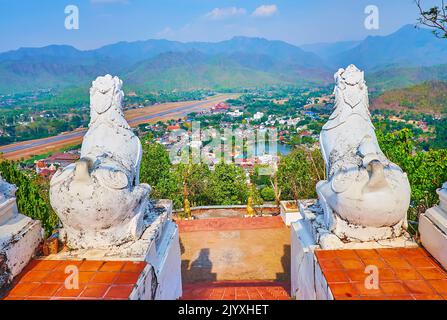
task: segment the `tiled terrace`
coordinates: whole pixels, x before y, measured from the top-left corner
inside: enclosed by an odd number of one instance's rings
[[[182,300],[290,300],[289,291],[290,293],[290,287],[288,283],[255,281],[249,282],[235,281],[231,281],[223,282],[218,282],[190,284],[184,284]]]
[[[101,261],[66,261],[44,260],[32,260],[16,280],[14,280],[13,287],[6,296],[4,300],[61,300],[65,299],[88,300],[92,299],[99,300],[108,300],[112,299],[127,300],[134,287],[140,274],[147,264],[145,262]],[[79,285],[78,289],[67,289],[64,283],[69,274],[64,272],[67,266],[74,266],[78,267],[79,273]]]
[[[247,300],[254,299],[265,300],[290,299],[290,230],[285,226],[280,217],[259,217],[255,218],[221,218],[185,221],[179,221],[182,256],[183,300]]]
[[[447,299],[447,273],[423,248],[406,248],[402,249],[354,250],[316,251],[316,257],[335,299],[340,300],[352,299],[357,300],[438,300]],[[379,289],[366,289],[365,280],[368,275],[365,271],[366,266],[377,266],[379,273]]]

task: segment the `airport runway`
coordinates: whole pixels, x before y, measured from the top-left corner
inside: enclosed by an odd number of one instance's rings
[[[21,150],[25,153],[29,150],[33,150],[34,155],[45,153],[52,145],[56,145],[64,146],[66,141],[67,144],[73,141],[79,140],[83,137],[87,130],[86,128],[81,130],[75,131],[51,137],[40,139],[20,142],[0,147],[0,152],[3,153],[3,157],[7,159],[18,159],[22,156],[26,156],[26,154],[20,155]],[[208,106],[211,107],[215,104],[227,100],[230,96],[226,95],[222,95],[215,98],[201,101],[195,101],[190,104],[180,106],[146,115],[128,119],[128,121],[131,126],[135,126],[142,123],[150,122],[155,119],[160,118],[160,119],[169,117],[171,115],[175,118],[179,118],[199,108]]]

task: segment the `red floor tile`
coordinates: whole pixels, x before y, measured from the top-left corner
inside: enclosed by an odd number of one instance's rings
[[[183,293],[182,300],[281,300],[285,299],[290,300],[289,291],[289,285],[284,283],[272,282],[224,282],[199,283],[183,285]]]
[[[415,294],[431,294],[435,293],[431,286],[425,281],[423,280],[409,280],[404,282],[410,293]]]
[[[330,283],[342,282],[346,282],[349,281],[348,275],[343,271],[341,270],[330,270],[325,273],[326,280]]]
[[[447,280],[428,280],[429,284],[435,289],[437,293],[442,294],[447,294]]]
[[[416,270],[418,271],[418,272],[424,279],[429,280],[436,280],[447,279],[446,273],[438,268],[420,268]]]
[[[119,273],[114,282],[116,284],[135,284],[137,281],[139,277],[139,275],[138,273],[134,273],[123,272]]]
[[[34,262],[33,263],[32,270],[37,271],[51,271],[55,269],[61,262],[62,261],[44,260],[33,260]]]
[[[41,281],[48,276],[49,272],[50,271],[36,271],[33,270],[29,271],[20,276],[20,282],[39,282]]]
[[[394,271],[396,275],[399,280],[418,280],[422,279],[422,276],[414,269],[395,269]]]
[[[93,272],[86,272],[82,271],[80,272],[79,273],[79,282],[82,283],[87,283],[91,281],[92,281],[93,276],[97,273]]]
[[[385,295],[402,295],[409,294],[409,292],[402,282],[381,282],[380,285],[381,290],[382,290]]]
[[[61,286],[61,284],[49,283],[42,283],[27,296],[32,297],[52,297],[57,291]]]
[[[383,249],[361,250],[341,250],[325,251],[319,250],[315,251],[315,255],[332,293],[336,300],[355,300],[359,299],[390,300],[417,300],[427,299],[432,300],[443,299],[443,295],[447,295],[447,274],[431,256],[424,250],[420,248],[410,249]],[[379,289],[369,289],[364,285],[368,275],[365,271],[365,266],[377,266]]]
[[[366,267],[363,262],[359,259],[339,259],[341,260],[340,262],[344,269],[359,269],[364,268]]]
[[[366,286],[365,283],[366,282],[356,282],[358,283],[354,283],[355,291],[353,294],[353,296],[371,296],[382,295],[385,293],[381,289],[380,287],[376,289],[377,288],[371,288]],[[330,287],[332,292],[332,284]]]
[[[100,271],[107,271],[116,272],[121,271],[125,264],[125,262],[117,261],[108,261],[104,263],[99,270]]]
[[[116,272],[98,272],[96,273],[95,273],[91,280],[92,283],[103,284],[111,284],[114,282],[118,275]]]
[[[77,289],[75,288],[70,289],[66,288],[63,286],[55,293],[55,297],[60,298],[74,298],[79,297],[82,292],[85,288],[85,284],[79,284],[78,288]]]
[[[242,230],[280,228],[284,228],[284,224],[281,217],[278,216],[274,217],[266,217],[244,218],[221,218],[197,220],[181,220],[177,221],[178,226],[181,233],[189,232],[208,231]]]
[[[59,261],[59,262],[57,265],[53,270],[54,271],[65,272],[67,271],[68,273],[71,269],[70,268],[76,268],[77,270],[81,270],[79,269],[83,262],[81,261]],[[68,266],[69,268],[67,268]]]
[[[364,281],[367,275],[364,269],[351,269],[346,271],[349,280],[344,282],[355,282]],[[325,273],[326,281],[327,279],[329,283],[330,282],[328,276],[329,271],[325,271],[324,275]],[[339,271],[342,272],[344,271]]]
[[[352,283],[335,283],[330,285],[331,291],[336,298],[340,297],[344,297],[351,298],[358,295],[358,292],[355,287]],[[364,286],[363,283],[361,286],[365,287]]]
[[[82,292],[80,296],[81,297],[92,298],[99,299],[103,297],[109,288],[109,285],[105,284],[87,284],[85,288]]]
[[[61,261],[39,260],[32,260],[20,275],[14,279],[13,286],[3,299],[18,299],[23,300],[34,299],[43,300],[74,299],[128,299],[141,274],[147,264],[144,262],[106,261]],[[75,273],[71,272],[65,272],[67,266],[76,266],[78,278],[76,283]],[[65,283],[68,278],[71,284],[78,287],[71,289],[66,287]]]
[[[144,269],[147,264],[144,262],[126,262],[122,270],[124,272],[130,272],[141,273]]]
[[[436,263],[431,259],[428,257],[417,257],[415,258],[408,258],[409,263],[415,268],[432,268],[437,267]]]
[[[110,287],[105,296],[105,298],[116,299],[128,299],[133,289],[133,285],[115,285],[111,287]]]
[[[376,250],[354,250],[354,251],[358,257],[359,256],[362,260],[367,259],[381,259],[380,255],[378,254]]]
[[[79,268],[80,271],[86,271],[95,272],[99,270],[104,263],[103,261],[84,261]]]
[[[31,292],[41,285],[39,284],[41,283],[18,283],[9,293],[9,297],[25,297],[31,294]]]

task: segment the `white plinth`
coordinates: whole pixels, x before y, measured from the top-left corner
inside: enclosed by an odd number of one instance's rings
[[[4,224],[18,214],[18,212],[16,204],[16,199],[17,198],[13,197],[9,199],[8,199],[0,205],[0,225]]]
[[[447,226],[445,223],[445,218],[447,214],[443,212],[440,207],[435,207],[428,210],[425,214],[421,214],[419,220],[419,230],[422,244],[433,257],[447,270],[447,235],[445,231]]]
[[[291,296],[298,300],[333,300],[333,297],[322,271],[315,258],[314,251],[319,247],[315,242],[312,235],[306,226],[304,221],[300,221],[292,223],[291,234]]]
[[[2,274],[0,274],[1,280],[0,286],[9,284],[15,276],[19,274],[35,254],[38,246],[43,238],[43,234],[40,221],[36,221],[21,214],[15,214],[12,218],[0,225],[0,252],[6,259],[6,267]],[[15,197],[14,199],[14,209],[15,207]]]
[[[178,227],[172,220],[172,202],[167,200],[159,200],[155,206],[156,212],[154,212],[151,224],[144,232],[142,236],[138,241],[127,243],[117,247],[113,247],[106,249],[84,249],[62,252],[48,257],[48,259],[57,260],[84,260],[117,261],[146,261],[148,264],[141,274],[133,291],[129,297],[132,300],[174,300],[180,298],[182,294],[181,271],[181,256]]]
[[[281,216],[284,222],[287,226],[291,226],[292,223],[296,222],[302,218],[301,214],[297,211],[298,212],[281,212]]]
[[[299,300],[334,300],[333,296],[316,258],[315,253],[316,250],[341,250],[386,248],[407,247],[417,247],[417,244],[406,234],[400,237],[393,239],[381,241],[363,242],[343,242],[334,234],[324,228],[323,215],[323,211],[316,200],[304,200],[300,202],[300,210],[302,219],[292,223],[291,232],[291,296]]]
[[[291,226],[292,223],[302,219],[302,215],[300,213],[300,209],[298,208],[295,210],[287,209],[286,204],[291,203],[295,204],[295,201],[281,201],[280,210],[280,215],[283,221],[287,226]]]

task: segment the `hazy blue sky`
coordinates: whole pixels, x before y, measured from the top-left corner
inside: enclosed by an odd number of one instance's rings
[[[416,22],[417,10],[413,0],[270,0],[264,1],[250,0],[56,0],[0,0],[0,52],[20,47],[41,46],[52,44],[69,44],[81,49],[89,49],[123,40],[127,41],[144,40],[151,38],[164,38],[182,41],[218,41],[227,39],[237,35],[254,36],[282,40],[295,44],[300,44],[346,40],[358,40],[370,35],[380,35],[392,33],[403,25]],[[364,10],[367,5],[375,5],[379,8],[380,18],[380,30],[367,30],[364,26],[365,15]],[[78,6],[80,12],[79,19],[79,30],[66,30],[64,26],[65,17],[64,8],[71,4]],[[427,4],[441,1],[427,0]]]

